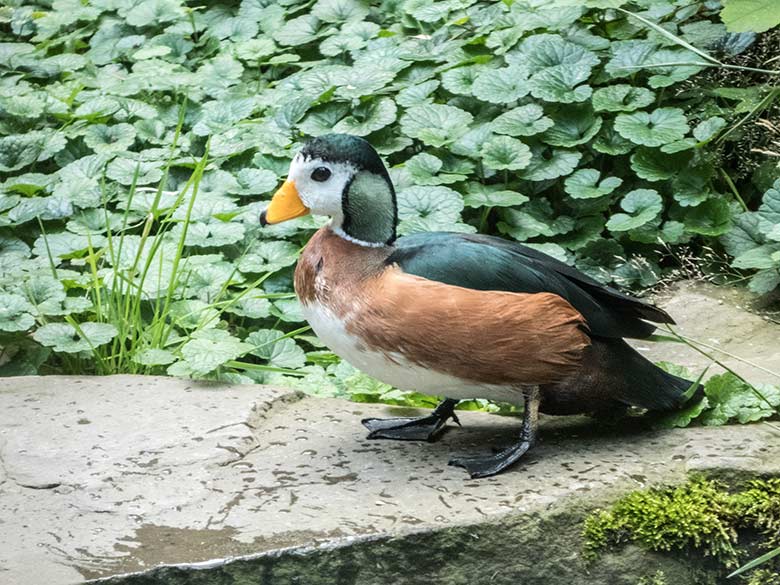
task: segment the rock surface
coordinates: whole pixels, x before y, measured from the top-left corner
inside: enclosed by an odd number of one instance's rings
[[[776,312],[769,313],[763,299],[742,288],[728,287],[682,280],[654,298],[656,304],[667,311],[677,322],[675,329],[680,334],[711,346],[702,348],[750,381],[756,383],[780,384],[780,315]],[[648,343],[639,341],[631,343],[652,361],[670,361],[687,367],[698,375],[712,360],[682,343]],[[709,370],[708,375],[722,372],[722,368],[715,366]],[[756,365],[751,365],[735,358],[743,358]],[[658,333],[665,334],[660,328]]]
[[[694,584],[690,564],[628,547],[589,566],[581,558],[580,526],[584,513],[624,492],[653,484],[681,482],[692,471],[734,474],[780,474],[780,434],[767,424],[654,432],[609,428],[580,417],[542,419],[542,442],[511,472],[483,480],[469,480],[463,470],[445,465],[452,454],[479,453],[512,440],[518,429],[517,419],[470,412],[459,413],[463,424],[434,444],[366,441],[361,417],[406,415],[402,409],[307,397],[288,390],[259,386],[229,386],[158,377],[115,376],[102,378],[34,377],[0,379],[0,584],[19,585],[62,585],[102,578],[121,585],[236,584],[497,584],[636,585],[640,578],[663,568],[669,583]],[[712,310],[711,290],[699,288],[675,293],[663,304],[680,320],[679,331],[752,358],[770,370],[778,358],[777,327],[725,303]],[[672,343],[653,348],[651,356],[697,367],[706,361]],[[761,379],[762,371],[742,371],[752,379]]]
[[[532,546],[505,567],[503,552],[507,535],[515,533],[514,546],[543,539],[555,550],[571,540],[550,540],[550,534],[578,530],[571,508],[654,483],[681,481],[690,470],[749,470],[755,473],[780,473],[780,437],[767,425],[694,429],[655,433],[605,432],[578,418],[544,420],[544,441],[513,471],[477,482],[445,463],[451,454],[479,452],[512,439],[518,428],[516,419],[466,412],[461,417],[464,428],[450,431],[437,444],[368,442],[359,421],[362,417],[397,415],[399,409],[306,397],[284,390],[258,386],[220,386],[159,377],[116,376],[103,378],[34,377],[0,381],[0,459],[5,477],[0,489],[0,582],[18,585],[56,585],[147,569],[165,563],[191,563],[302,546],[319,547],[356,541],[329,554],[321,550],[283,556],[275,579],[256,583],[316,583],[312,580],[286,580],[280,575],[331,574],[328,564],[356,554],[373,573],[345,583],[403,583],[399,578],[379,580],[372,557],[387,548],[387,564],[419,551],[424,542],[432,559],[438,555],[442,568],[451,567],[442,551],[461,548],[493,555],[487,570],[529,575],[541,566]],[[122,583],[186,583],[158,575],[118,579]],[[251,561],[244,561],[213,571],[238,570]],[[566,556],[579,560],[577,547],[566,550]],[[381,542],[368,548],[362,541],[379,538]],[[444,583],[475,583],[453,577]]]

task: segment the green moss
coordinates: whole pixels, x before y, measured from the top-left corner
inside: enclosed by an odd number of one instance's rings
[[[758,569],[749,576],[749,579],[745,585],[780,585],[780,572],[770,570]]]
[[[762,532],[768,539],[767,546],[772,547],[780,545],[780,477],[767,480],[756,480],[748,482],[745,490],[737,493],[732,496],[735,508],[735,524],[739,527],[756,529]]]
[[[646,577],[641,578],[637,585],[668,585],[664,572],[659,570],[654,575]]]
[[[583,532],[587,557],[593,559],[608,546],[633,543],[649,550],[664,552],[675,551],[704,553],[725,567],[733,567],[749,558],[743,548],[746,543],[739,540],[762,540],[761,548],[777,545],[780,538],[780,478],[748,481],[737,490],[731,491],[723,483],[698,477],[681,486],[657,488],[634,492],[623,497],[607,510],[598,510],[586,518]],[[778,580],[755,580],[759,571],[752,571],[749,583],[774,583]],[[777,576],[777,572],[767,572],[778,567],[761,568],[764,573]]]

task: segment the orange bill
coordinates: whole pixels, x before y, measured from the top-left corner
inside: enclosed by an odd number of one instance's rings
[[[274,224],[302,216],[307,214],[311,211],[303,204],[293,180],[288,179],[283,184],[275,193],[268,207],[261,217],[261,221],[265,224]]]

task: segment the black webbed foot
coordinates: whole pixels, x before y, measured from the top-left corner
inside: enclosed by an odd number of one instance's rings
[[[538,421],[538,411],[540,399],[538,387],[531,387],[525,393],[525,409],[521,431],[518,442],[492,455],[480,456],[454,457],[449,461],[449,465],[457,466],[466,469],[472,478],[488,477],[499,473],[515,463],[532,447],[536,440]]]
[[[519,460],[528,450],[533,444],[529,441],[521,441],[508,447],[493,455],[483,456],[461,457],[454,457],[449,461],[449,465],[465,468],[472,478],[479,478],[492,476],[500,472],[509,467]]]
[[[361,421],[364,426],[369,429],[368,439],[381,439],[431,441],[435,440],[445,429],[447,420],[451,418],[460,426],[460,422],[454,412],[454,408],[458,401],[453,399],[446,399],[429,415],[417,418],[392,418],[386,419],[368,418]]]

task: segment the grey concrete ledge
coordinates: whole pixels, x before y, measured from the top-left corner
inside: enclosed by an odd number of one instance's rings
[[[476,413],[462,412],[463,428],[455,428],[434,444],[367,441],[359,419],[369,416],[399,416],[399,409],[303,396],[288,390],[258,386],[230,386],[159,377],[112,376],[103,378],[35,377],[0,379],[0,583],[18,585],[61,585],[114,576],[110,582],[125,585],[335,583],[353,584],[416,583],[602,583],[636,584],[636,573],[622,581],[616,568],[586,569],[577,544],[583,512],[624,492],[653,484],[680,482],[692,471],[762,475],[780,475],[780,436],[766,424],[642,433],[628,429],[610,430],[585,418],[548,418],[542,422],[543,441],[512,471],[494,478],[470,480],[461,469],[446,466],[451,454],[483,452],[512,440],[519,426],[516,419]],[[637,563],[637,552],[627,548],[621,562]],[[203,563],[198,569],[161,565]]]

